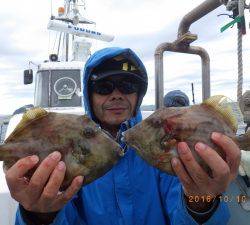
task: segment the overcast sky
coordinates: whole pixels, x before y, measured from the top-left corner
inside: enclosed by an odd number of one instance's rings
[[[171,42],[176,39],[179,22],[184,15],[204,0],[190,0],[186,1],[180,0],[171,1],[167,0],[86,0],[86,6],[85,17],[96,22],[96,29],[106,33],[115,35],[115,39],[111,44],[98,41],[92,41],[92,52],[103,47],[112,46],[128,47],[134,50],[141,58],[145,64],[149,75],[149,87],[148,92],[144,99],[143,104],[154,104],[154,50],[161,42]],[[28,68],[28,61],[39,63],[48,58],[54,42],[53,37],[55,32],[46,30],[51,12],[51,0],[13,0],[11,1],[2,1],[0,9],[0,97],[0,114],[11,114],[17,108],[27,104],[33,103],[33,95],[34,85],[23,85],[23,70]],[[218,14],[226,12],[226,7],[222,6],[217,9],[191,26],[190,31],[198,35],[199,39],[192,45],[204,47],[209,53],[211,61],[211,94],[224,94],[236,101],[237,92],[237,35],[236,26],[220,34],[220,28],[231,20],[226,16],[217,17]],[[200,58],[196,56],[173,53],[166,53],[164,63],[165,93],[174,89],[182,89],[191,99],[191,82],[195,84],[195,102],[201,102],[201,65]],[[250,39],[249,34],[243,38],[244,70],[244,89],[249,89],[250,65],[249,61]],[[63,5],[64,0],[52,0],[52,12],[56,15],[57,7]],[[249,33],[248,27],[249,21],[247,17],[247,33]]]

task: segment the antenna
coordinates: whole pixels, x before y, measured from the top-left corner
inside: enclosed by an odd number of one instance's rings
[[[85,37],[98,40],[109,42],[113,40],[115,36],[111,35],[105,34],[101,32],[94,29],[90,29],[87,25],[94,25],[96,23],[82,16],[79,10],[79,6],[83,6],[86,10],[86,4],[85,0],[80,1],[84,4],[80,5],[78,0],[64,0],[64,7],[59,7],[57,16],[52,15],[48,24],[47,28],[50,30],[58,31],[63,34],[63,47],[61,53],[65,55],[65,60],[68,61],[69,59],[69,47],[71,46],[73,49],[73,54],[74,59],[86,59],[86,56],[82,56],[80,49],[85,47],[90,48],[91,44],[87,44],[87,41],[82,38],[86,38]],[[70,40],[72,40],[72,45],[70,41]],[[88,52],[89,48],[86,52]],[[72,38],[69,37],[72,36]],[[59,43],[60,46],[60,40]]]
[[[104,34],[98,31],[92,30],[82,27],[69,24],[67,24],[67,23],[55,20],[50,20],[49,24],[48,25],[48,29],[58,31],[64,32],[66,33],[75,35],[81,37],[86,37],[99,40],[106,41],[108,42],[113,41],[114,37],[115,36],[111,35]]]

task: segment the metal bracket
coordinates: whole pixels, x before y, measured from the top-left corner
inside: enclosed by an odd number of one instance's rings
[[[189,32],[186,33],[173,42],[174,45],[183,45],[188,46],[193,42],[198,39],[198,36],[195,34],[193,34]]]

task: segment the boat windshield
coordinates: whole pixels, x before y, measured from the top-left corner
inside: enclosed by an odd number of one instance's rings
[[[37,72],[36,81],[35,97],[34,102],[35,106],[46,107],[75,107],[82,106],[81,87],[81,79],[80,70],[67,70],[46,70]]]

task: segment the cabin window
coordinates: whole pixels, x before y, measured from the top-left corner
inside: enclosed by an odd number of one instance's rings
[[[82,106],[81,87],[81,77],[80,70],[52,70],[50,71],[41,71],[37,73],[35,101],[35,106],[48,107],[78,107]]]

